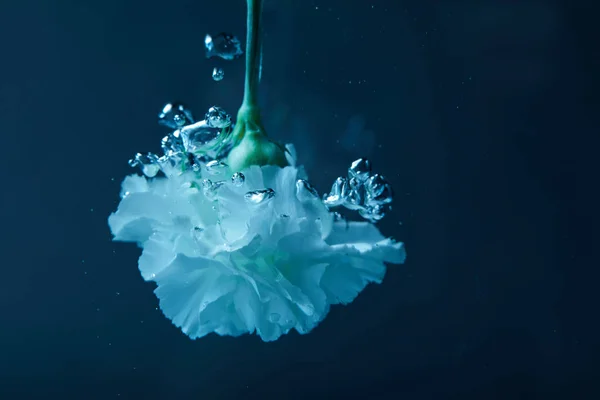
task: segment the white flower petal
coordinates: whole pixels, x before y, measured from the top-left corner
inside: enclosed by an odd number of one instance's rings
[[[144,248],[142,254],[139,259],[138,265],[143,278],[146,280],[152,280],[173,262],[177,256],[177,253],[173,251],[173,245],[165,233],[153,233],[150,237],[144,244]]]
[[[289,165],[293,167],[297,166],[296,165],[297,159],[297,153],[294,145],[292,144],[287,144],[286,146],[285,144],[286,154],[285,152],[286,159]]]

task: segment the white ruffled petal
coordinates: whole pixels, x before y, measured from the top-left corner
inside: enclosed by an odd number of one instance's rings
[[[169,200],[149,192],[141,192],[137,193],[133,193],[123,198],[119,206],[118,210],[109,217],[109,226],[116,240],[121,241],[128,241],[141,243],[148,239],[158,224],[168,225],[172,223],[173,219],[171,214],[169,214]]]
[[[148,192],[149,188],[148,182],[145,177],[137,175],[130,175],[125,178],[122,184],[121,189],[121,197],[125,197],[130,194],[133,193]]]
[[[297,153],[294,145],[292,144],[287,144],[285,147],[286,151],[285,155],[287,161],[290,166],[295,167],[296,167],[297,157]]]
[[[177,256],[177,253],[173,251],[173,244],[165,233],[153,233],[144,244],[144,248],[139,260],[138,265],[143,278],[148,281],[154,279],[174,261]]]
[[[208,306],[222,299],[225,301],[227,296],[236,289],[236,277],[229,276],[221,264],[216,261],[206,259],[192,258],[179,255],[173,261],[161,274],[156,276],[155,280],[158,286],[155,293],[159,299],[162,311],[172,322],[191,338],[199,338],[213,331],[217,327],[223,327],[229,330],[231,335],[238,335],[245,332],[236,318],[236,313],[228,310],[227,306],[223,307],[220,312],[215,315],[213,307],[208,310]]]

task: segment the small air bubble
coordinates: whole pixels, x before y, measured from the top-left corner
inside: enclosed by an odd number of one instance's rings
[[[221,68],[215,67],[212,72],[212,76],[213,80],[217,82],[221,81],[224,77],[224,70]]]
[[[241,187],[244,184],[245,180],[245,176],[244,174],[240,172],[237,172],[233,174],[231,178],[232,184],[237,187]]]

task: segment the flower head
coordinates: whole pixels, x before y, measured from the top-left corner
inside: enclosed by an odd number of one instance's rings
[[[254,331],[265,341],[273,340],[293,329],[306,334],[324,319],[331,304],[350,303],[369,282],[381,282],[385,272],[385,263],[403,263],[405,256],[403,245],[385,237],[370,222],[348,222],[335,216],[323,203],[307,181],[303,169],[293,166],[283,167],[271,166],[253,166],[241,171],[245,178],[242,185],[222,181],[212,182],[190,170],[182,174],[150,179],[136,175],[127,177],[123,183],[122,200],[116,213],[110,215],[109,224],[116,240],[137,242],[143,249],[138,266],[144,278],[157,284],[155,292],[165,315],[189,337],[198,338],[211,332],[235,336]]]

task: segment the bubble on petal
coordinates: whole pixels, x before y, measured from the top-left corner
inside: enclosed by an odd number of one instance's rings
[[[241,187],[244,184],[245,180],[245,176],[244,174],[240,172],[237,172],[233,174],[231,178],[232,184],[237,187]]]
[[[277,313],[271,313],[268,318],[270,322],[275,323],[279,321],[281,317],[281,315]]]
[[[275,191],[270,188],[265,189],[252,191],[247,192],[244,197],[245,197],[246,202],[256,205],[263,204],[272,199],[275,195]]]
[[[224,181],[218,181],[214,182],[209,179],[203,179],[201,183],[202,193],[203,191],[204,196],[210,200],[215,200],[217,196],[218,189],[224,184]]]
[[[188,158],[186,154],[182,152],[178,152],[167,155],[164,155],[158,158],[158,164],[163,173],[168,176],[175,175],[179,175],[185,171],[188,168],[189,164]]]
[[[203,120],[196,123],[188,125],[180,129],[180,133],[186,150],[191,153],[200,153],[213,147],[218,143],[221,132],[221,129],[207,125],[206,121]]]
[[[177,130],[165,136],[161,141],[161,147],[165,155],[170,155],[174,153],[184,152],[185,148],[179,130]]]
[[[192,229],[192,234],[193,238],[197,241],[200,241],[202,232],[204,231],[204,229],[200,227],[197,226]]]
[[[228,169],[228,165],[225,163],[218,160],[213,160],[208,162],[205,166],[205,170],[211,175],[220,175],[224,173]]]

